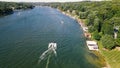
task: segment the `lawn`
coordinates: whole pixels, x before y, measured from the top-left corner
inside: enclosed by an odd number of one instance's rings
[[[100,46],[99,44],[100,50],[102,54],[105,58],[105,59],[109,64],[111,67],[112,68],[120,68],[120,51],[116,49],[110,50],[104,50],[101,44]]]
[[[106,61],[110,64],[111,68],[120,68],[120,51],[116,50],[107,51],[103,50],[102,51],[103,56],[105,56]]]

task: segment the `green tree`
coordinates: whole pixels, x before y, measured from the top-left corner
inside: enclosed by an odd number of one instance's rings
[[[94,27],[99,33],[101,30],[101,25],[100,20],[97,16],[94,20]]]
[[[88,14],[86,25],[88,26],[93,25],[94,20],[95,16],[92,14]]]
[[[81,12],[79,13],[80,19],[86,19],[88,14],[88,12]]]
[[[120,38],[117,38],[115,41],[116,45],[119,46],[120,46]]]
[[[113,26],[115,26],[110,22],[112,21],[107,21],[101,25],[104,25],[102,27],[102,31],[105,36],[105,34],[112,35],[114,34],[114,30]]]
[[[93,32],[92,37],[93,35],[93,39],[98,40],[100,40],[101,36],[99,35],[98,31],[94,31],[96,32]]]
[[[106,18],[107,11],[102,9],[101,9],[99,13],[98,14],[99,18],[101,18],[103,20],[107,19]]]
[[[114,40],[112,36],[105,34],[107,35],[105,35],[101,38],[101,42],[104,48],[106,48],[110,50],[115,47],[115,45]]]
[[[120,28],[117,34],[117,39],[115,41],[116,45],[119,46],[120,46]]]
[[[89,26],[88,29],[89,32],[91,33],[95,31],[95,28],[93,26]]]

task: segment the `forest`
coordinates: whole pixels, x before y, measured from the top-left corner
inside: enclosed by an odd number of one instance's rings
[[[92,39],[99,41],[102,43],[103,47],[110,50],[120,46],[120,7],[119,9],[120,5],[120,2],[116,1],[105,1],[97,2],[89,1],[87,1],[85,2],[68,3],[55,3],[47,4],[50,6],[54,8],[60,9],[61,11],[68,12],[68,11],[72,14],[74,11],[74,15],[80,16],[79,17],[80,19],[86,21],[84,22],[87,27],[88,27],[88,31],[92,34]]]
[[[0,2],[0,16],[8,15],[14,13],[14,10],[18,10],[23,9],[23,10],[27,9],[31,9],[35,7],[34,6],[30,4],[25,3],[21,3],[9,2]]]

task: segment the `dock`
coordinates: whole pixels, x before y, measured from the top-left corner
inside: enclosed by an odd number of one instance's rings
[[[96,41],[86,41],[87,45],[89,49],[90,50],[94,50],[98,51],[98,46]]]

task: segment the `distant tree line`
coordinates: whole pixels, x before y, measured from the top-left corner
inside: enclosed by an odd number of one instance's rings
[[[74,10],[75,11],[75,15],[79,16],[80,19],[84,19],[85,20],[85,24],[88,26],[89,30],[89,31],[92,35],[92,38],[101,42],[104,47],[104,48],[111,49],[112,49],[117,46],[120,46],[120,1],[108,1],[94,2],[86,1],[88,2],[84,2],[68,3],[52,3],[48,5],[54,8],[57,8],[61,10],[67,12],[68,10],[71,14]]]
[[[26,9],[30,9],[34,8],[34,6],[30,4],[25,3],[21,3],[7,2],[0,2],[0,16],[6,15],[14,13],[14,10]]]

